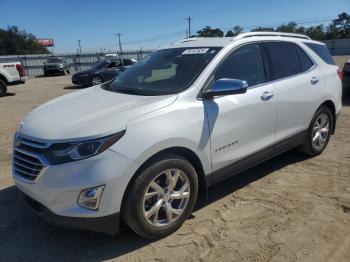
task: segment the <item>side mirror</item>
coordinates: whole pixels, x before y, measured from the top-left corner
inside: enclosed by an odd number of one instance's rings
[[[248,83],[246,81],[237,79],[222,78],[222,79],[217,80],[211,89],[205,90],[203,94],[203,98],[212,98],[215,96],[219,96],[237,94],[241,94],[246,93],[248,87]]]

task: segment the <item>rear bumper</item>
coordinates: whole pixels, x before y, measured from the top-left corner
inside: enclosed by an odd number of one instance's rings
[[[20,193],[21,200],[27,204],[33,211],[44,219],[49,223],[56,226],[75,229],[80,230],[92,231],[107,234],[113,236],[119,233],[120,217],[120,212],[111,215],[100,217],[89,218],[83,217],[71,217],[61,216],[56,214],[52,212],[43,205],[22,192],[23,191],[19,191]]]

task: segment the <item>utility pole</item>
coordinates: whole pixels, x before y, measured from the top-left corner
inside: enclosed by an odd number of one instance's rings
[[[118,33],[114,35],[118,36],[118,41],[120,54],[121,58],[122,56],[122,51],[121,36],[123,34],[119,33]]]
[[[192,18],[189,16],[189,17],[184,20],[187,20],[188,22],[188,38],[192,37],[191,36],[191,21],[194,19]]]
[[[79,39],[77,40],[79,48],[79,52],[81,55],[81,40]]]
[[[81,40],[79,39],[76,41],[78,42],[79,50],[78,58],[79,60],[79,69],[81,72],[81,63],[80,59],[81,51]]]

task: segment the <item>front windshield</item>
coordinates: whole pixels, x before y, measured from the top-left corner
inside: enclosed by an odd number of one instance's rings
[[[58,63],[63,62],[63,59],[61,58],[51,58],[47,59],[47,62],[50,63]]]
[[[200,48],[179,48],[165,49],[154,52],[122,73],[113,81],[105,84],[101,87],[108,91],[138,95],[148,95],[153,96],[160,95],[175,94],[180,92],[189,87],[220,50],[220,47],[202,47]]]

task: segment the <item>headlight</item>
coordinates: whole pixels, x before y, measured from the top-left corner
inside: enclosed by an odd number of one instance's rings
[[[60,164],[68,162],[75,161],[91,157],[100,153],[104,151],[119,140],[125,133],[125,130],[112,135],[94,140],[80,142],[64,143],[60,143],[54,144],[47,150],[45,154],[50,164]]]

